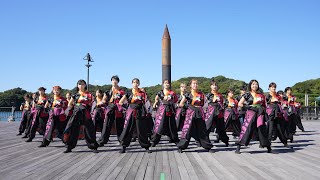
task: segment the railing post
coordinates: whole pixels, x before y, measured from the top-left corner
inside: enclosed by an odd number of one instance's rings
[[[8,118],[8,120],[9,122],[14,121],[15,121],[15,107],[13,106],[12,105],[11,114]]]

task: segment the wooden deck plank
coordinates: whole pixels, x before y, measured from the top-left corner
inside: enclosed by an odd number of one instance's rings
[[[116,177],[116,179],[121,180],[125,179],[127,175],[135,161],[139,153],[136,152],[138,151],[132,151],[136,153],[132,153],[132,154],[129,160],[128,161],[124,161],[124,164],[122,166],[123,168],[122,169]],[[121,167],[121,166],[119,163],[118,165]]]
[[[43,172],[35,173],[34,176],[35,176],[39,179],[51,179],[55,178],[55,177],[66,169],[72,165],[67,162],[75,162],[80,159],[82,155],[80,153],[78,154],[73,155],[75,156],[64,157],[66,156],[61,156],[61,157],[57,159],[56,163],[52,163],[54,164],[50,167],[50,171],[47,171],[47,169],[42,170],[45,172]],[[50,163],[47,164],[51,164],[51,161]]]
[[[139,167],[142,162],[142,160],[144,156],[145,153],[137,153],[137,156],[130,168],[125,178],[123,179],[129,180],[133,180],[135,177],[138,171]]]
[[[119,154],[120,147],[117,142],[116,136],[112,136],[109,143],[99,149],[100,153],[96,154],[92,153],[87,147],[84,141],[79,141],[77,146],[72,153],[66,154],[62,153],[65,149],[63,144],[60,140],[56,139],[47,148],[38,148],[42,139],[41,135],[37,134],[33,142],[27,143],[20,136],[16,136],[19,123],[14,123],[0,122],[0,179],[111,179],[125,179],[129,180],[136,179],[159,179],[163,177],[165,180],[192,179],[296,179],[320,179],[320,158],[319,154],[320,142],[320,121],[303,121],[306,132],[302,132],[298,131],[294,138],[294,143],[289,144],[294,147],[295,151],[292,151],[286,148],[277,140],[272,143],[273,154],[266,153],[266,149],[260,149],[258,142],[251,142],[247,148],[243,147],[240,155],[234,153],[235,146],[231,137],[230,147],[224,147],[223,143],[215,144],[214,153],[203,152],[202,148],[196,147],[193,139],[189,148],[181,154],[177,152],[177,148],[172,144],[168,142],[166,137],[163,137],[157,147],[152,149],[153,153],[149,154],[144,151],[137,142],[132,143],[126,154]],[[211,134],[210,139],[215,139],[215,135]]]
[[[134,179],[139,180],[144,179],[146,171],[149,161],[149,160],[153,153],[152,154],[144,153],[143,152],[143,157],[139,166],[136,174],[134,178]],[[126,177],[129,179],[131,179],[131,177]]]
[[[161,173],[163,173],[163,155],[164,153],[162,151],[162,144],[159,144],[163,142],[162,141],[160,141],[160,143],[156,146],[155,152],[152,152],[156,154],[155,157],[155,166],[154,170],[153,179],[160,179],[160,178]],[[161,138],[164,139],[164,137]]]
[[[104,153],[105,155],[105,156],[101,162],[97,164],[93,170],[95,172],[91,172],[88,175],[87,179],[94,180],[96,180],[111,164],[113,162],[118,158],[121,158],[125,155],[119,155],[118,150],[119,152],[119,149],[115,147],[112,147],[112,149],[110,149],[114,151],[108,151]]]
[[[174,153],[176,153],[176,151],[169,151],[168,154],[168,160],[170,168],[170,172],[171,178],[173,180],[177,180],[181,179],[181,178],[178,167],[175,157]]]
[[[83,164],[95,155],[96,154],[91,153],[85,156],[81,156],[81,160],[71,166],[54,178],[55,179],[66,179],[71,178],[74,174],[78,172],[79,169],[81,169],[81,165]]]
[[[106,179],[117,166],[118,163],[124,158],[126,159],[132,155],[127,153],[126,154],[122,154],[116,158],[114,158],[114,160],[110,162],[111,164],[104,170],[103,171],[97,179],[99,180]]]
[[[1,167],[0,174],[4,174],[9,171],[10,173],[12,170],[13,169],[20,169],[24,168],[31,167],[39,163],[39,162],[47,157],[51,157],[55,155],[57,152],[54,151],[44,152],[40,150],[38,150],[33,153],[29,154],[30,155],[21,160],[15,161],[14,160],[10,162],[7,162],[7,165],[2,168]]]
[[[170,180],[172,179],[171,174],[171,170],[169,160],[170,162],[169,158],[167,148],[171,146],[167,146],[172,144],[174,143],[168,143],[166,144],[162,144],[161,147],[161,151],[163,155],[162,163],[163,161],[162,171],[160,175],[160,179],[163,178],[166,180]]]
[[[207,178],[203,178],[206,179],[218,179],[218,178],[213,172],[207,165],[205,161],[202,161],[204,160],[200,158],[199,153],[192,152],[192,155],[195,160],[196,160],[200,167],[205,173]]]
[[[195,171],[195,167],[193,167],[188,158],[187,153],[181,153],[180,156],[181,154],[181,158],[186,168],[190,178],[193,180],[196,180],[200,178],[198,177],[196,172]]]
[[[154,152],[150,155],[149,159],[146,169],[145,173],[144,174],[144,179],[155,179],[154,176],[154,172],[156,164],[156,154],[158,153]],[[152,148],[156,150],[157,148],[158,150],[158,147],[154,147],[156,148]],[[136,179],[138,179],[137,177]]]
[[[177,166],[179,170],[180,176],[182,180],[187,180],[191,179],[188,173],[187,169],[184,164],[181,157],[181,154],[180,154],[176,152],[174,154],[177,164]]]

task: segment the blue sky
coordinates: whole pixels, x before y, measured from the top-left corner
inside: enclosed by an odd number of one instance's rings
[[[0,5],[1,9],[0,14],[1,23],[0,34],[1,70],[0,91],[21,87],[29,91],[34,91],[41,86],[49,88],[56,84],[69,89],[73,88],[79,79],[86,79],[86,61],[82,60],[88,51],[94,60],[90,75],[90,83],[101,85],[110,83],[110,77],[115,74],[120,76],[120,85],[130,87],[132,78],[137,77],[141,79],[141,86],[149,86],[161,83],[161,40],[165,24],[168,24],[172,40],[172,79],[176,80],[182,77],[191,76],[198,76],[211,77],[219,75],[248,82],[252,79],[257,79],[265,91],[269,83],[273,81],[277,83],[279,90],[308,79],[320,78],[320,10],[320,0],[276,0],[264,1],[250,0],[218,1],[214,0],[202,1],[171,0],[153,1],[119,1],[111,0],[107,1],[61,0],[51,1],[29,0],[1,0]]]

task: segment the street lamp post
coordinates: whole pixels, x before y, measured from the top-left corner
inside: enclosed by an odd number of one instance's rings
[[[84,65],[88,68],[87,73],[87,89],[89,92],[89,69],[92,65],[91,66],[90,62],[94,62],[91,57],[89,53],[87,53],[87,54],[83,59],[88,61],[86,65]]]

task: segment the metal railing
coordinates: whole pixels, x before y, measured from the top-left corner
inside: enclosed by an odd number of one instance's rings
[[[0,107],[0,121],[20,121],[22,116],[22,111],[14,111],[16,110],[12,107]],[[320,107],[302,107],[299,112],[302,119],[307,120],[316,120],[320,119]]]
[[[320,119],[320,107],[302,107],[300,111],[300,115],[302,119],[309,120],[316,120]]]
[[[0,107],[0,121],[20,121],[22,116],[22,111],[16,111],[15,107]]]

